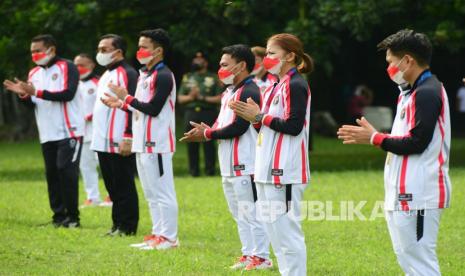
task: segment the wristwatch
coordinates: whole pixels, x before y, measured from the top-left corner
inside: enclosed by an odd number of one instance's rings
[[[256,115],[255,115],[254,119],[254,123],[258,123],[261,122],[265,114],[264,113],[260,113]]]

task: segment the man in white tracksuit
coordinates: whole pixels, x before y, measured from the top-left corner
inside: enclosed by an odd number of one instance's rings
[[[175,115],[174,111],[176,96],[176,86],[173,73],[165,64],[163,60],[165,52],[169,46],[168,34],[162,29],[141,31],[137,58],[140,63],[145,65],[141,70],[135,96],[128,95],[127,90],[121,87],[110,86],[112,90],[119,98],[109,96],[104,102],[112,107],[118,106],[124,110],[133,112],[133,140],[132,149],[136,154],[137,167],[144,194],[148,203],[153,226],[151,235],[145,236],[143,243],[130,245],[146,250],[161,250],[179,247],[178,234],[178,208],[173,178],[172,159],[175,149]]]
[[[261,100],[260,91],[254,81],[254,77],[250,73],[254,67],[255,57],[248,46],[239,44],[223,48],[223,52],[218,73],[219,78],[225,85],[229,85],[223,94],[220,113],[214,125],[210,128],[204,124],[190,123],[195,127],[181,140],[192,142],[199,141],[218,140],[219,144],[218,151],[224,193],[231,213],[237,224],[239,235],[242,245],[242,256],[238,258],[237,262],[231,266],[231,269],[241,269],[250,270],[271,268],[272,264],[269,258],[269,240],[266,234],[264,224],[256,219],[255,203],[257,199],[257,192],[253,177],[255,166],[255,147],[257,136],[257,131],[251,123],[235,115],[229,105],[230,101],[241,101],[246,102],[249,97],[260,104]]]
[[[98,77],[94,72],[95,64],[91,56],[83,53],[75,57],[74,62],[78,69],[80,77],[78,92],[82,101],[82,107],[84,112],[85,128],[83,140],[83,144],[80,163],[80,169],[83,180],[87,198],[83,205],[84,206],[96,206],[101,203],[98,182],[98,170],[97,172],[98,161],[96,153],[90,149],[92,134],[92,117],[96,98],[98,83]]]
[[[449,207],[451,195],[451,183],[448,173],[451,136],[449,108],[447,95],[442,84],[431,72],[429,68],[432,52],[432,46],[426,35],[406,29],[388,37],[378,45],[379,49],[386,50],[387,72],[391,79],[398,84],[401,91],[398,100],[397,111],[391,134],[378,133],[364,118],[357,120],[358,126],[344,126],[338,131],[339,138],[344,140],[344,144],[372,144],[388,152],[386,160],[384,177],[385,187],[385,206],[387,223],[393,246],[398,262],[406,275],[441,275],[436,252],[436,246],[440,220],[443,209]]]

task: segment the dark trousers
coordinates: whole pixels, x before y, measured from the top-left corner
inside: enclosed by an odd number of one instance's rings
[[[191,121],[199,123],[203,122],[210,126],[212,126],[215,121],[217,114],[216,110],[212,109],[196,111],[193,109],[188,109],[185,113],[185,133],[192,129],[192,127],[189,122]],[[214,175],[215,173],[216,154],[217,154],[214,141],[211,141],[203,143],[205,171],[206,175]],[[189,168],[189,173],[194,176],[199,176],[199,151],[200,143],[187,143],[188,152]]]
[[[79,168],[80,155],[82,147],[82,137],[78,138],[69,138],[57,141],[48,142],[41,144],[44,159],[47,184],[50,206],[53,212],[53,221],[59,223],[67,218],[71,221],[79,222],[78,197],[78,190]]]
[[[134,179],[135,167],[135,158],[134,154],[126,157],[114,153],[98,152],[99,163],[104,181],[105,186],[113,203],[112,212],[113,229],[117,229],[130,234],[136,233],[139,219],[138,197]]]

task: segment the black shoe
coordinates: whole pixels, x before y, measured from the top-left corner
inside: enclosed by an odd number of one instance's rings
[[[68,218],[64,220],[61,224],[63,227],[68,228],[78,228],[80,227],[80,223],[79,220],[75,219]]]
[[[116,237],[131,236],[133,236],[137,233],[134,231],[125,231],[118,228],[114,229],[113,227],[110,231],[105,234],[105,236]]]
[[[113,226],[108,232],[103,235],[104,236],[113,236],[114,233],[118,230],[117,228]]]

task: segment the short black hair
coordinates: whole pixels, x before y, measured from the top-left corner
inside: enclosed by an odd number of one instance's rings
[[[140,32],[139,36],[141,37],[145,37],[150,38],[153,43],[162,47],[165,55],[168,50],[170,46],[170,40],[167,31],[161,28],[157,28],[157,29],[144,30]]]
[[[432,55],[432,45],[429,39],[426,35],[422,33],[418,33],[413,30],[409,29],[403,29],[394,34],[390,35],[377,45],[378,50],[389,50],[397,56],[408,54],[412,56],[416,60],[419,65],[425,66],[430,64]]]
[[[237,63],[244,61],[246,64],[247,69],[249,73],[252,72],[255,65],[255,57],[251,50],[249,46],[242,44],[237,44],[233,45],[227,46],[222,49],[222,54],[227,54],[231,55],[232,58],[236,60]]]
[[[107,34],[100,37],[100,40],[107,39],[112,39],[112,46],[116,49],[120,49],[122,52],[123,56],[125,56],[127,49],[127,44],[126,40],[122,37],[118,35],[114,34]]]
[[[94,64],[95,62],[93,58],[90,54],[86,53],[81,53],[76,56],[83,58],[86,58],[93,62]]]
[[[43,42],[44,46],[48,48],[49,47],[54,46],[56,49],[57,45],[55,38],[52,35],[48,34],[41,34],[32,38],[31,42]]]

